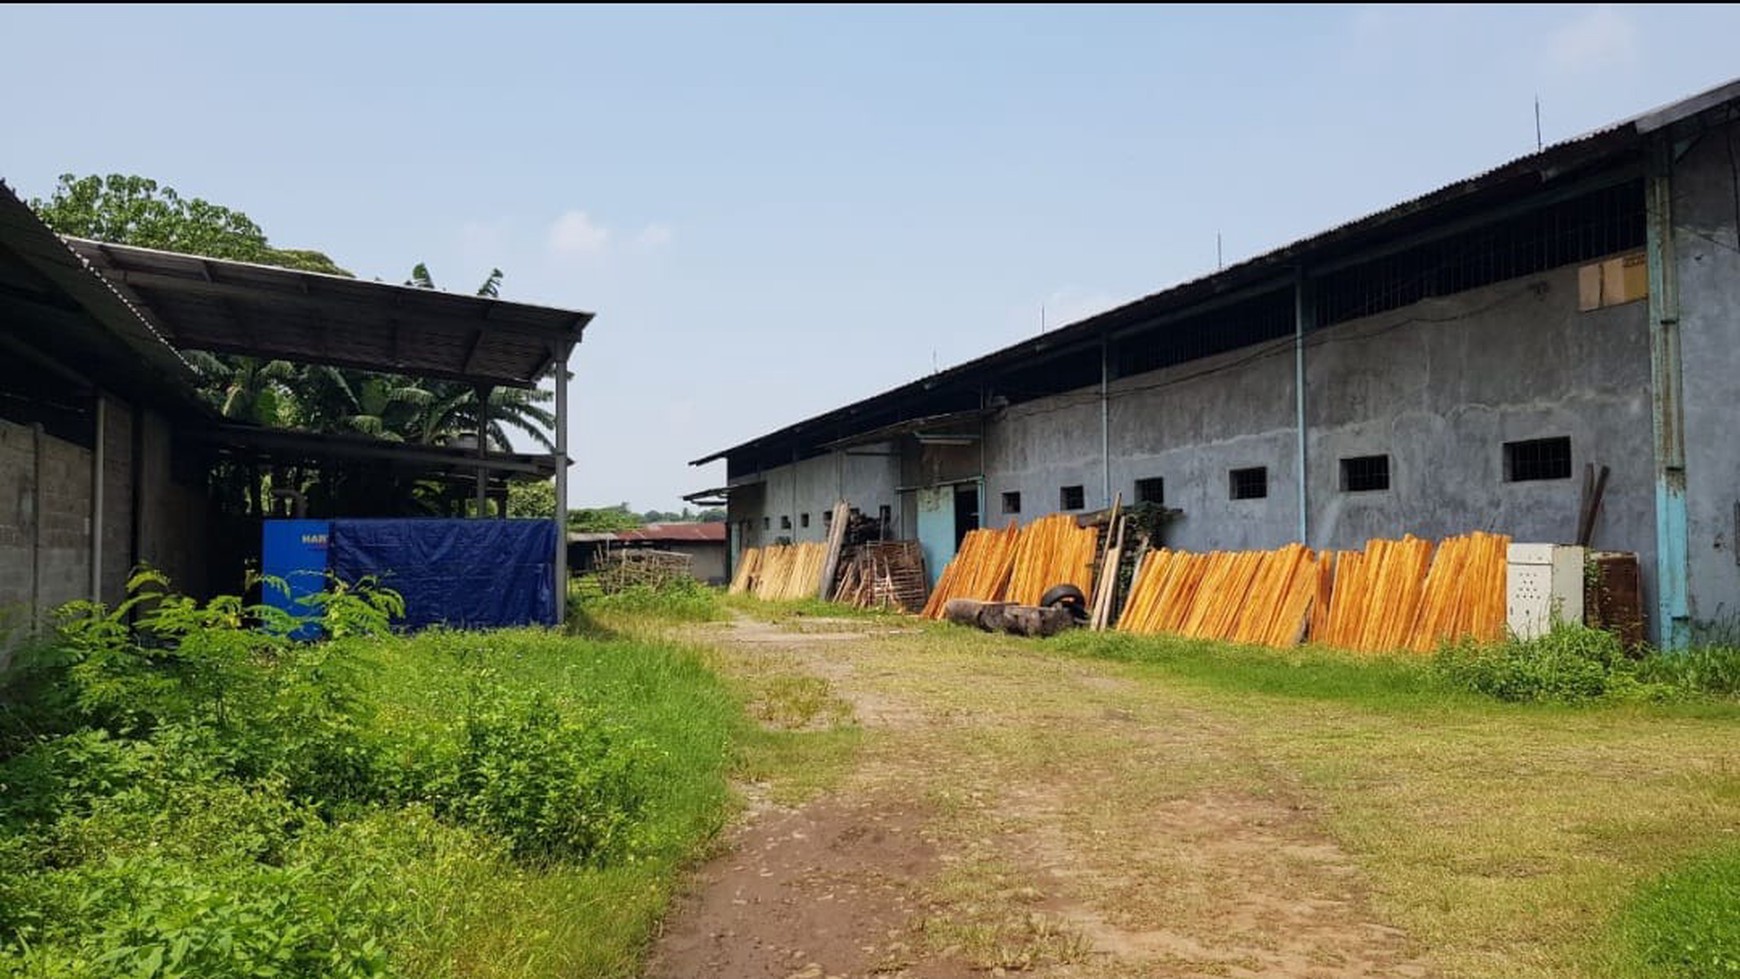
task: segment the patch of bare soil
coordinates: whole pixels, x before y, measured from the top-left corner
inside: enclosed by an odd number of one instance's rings
[[[911,920],[923,901],[920,886],[936,868],[936,848],[921,836],[922,818],[905,806],[868,800],[827,799],[793,811],[762,812],[740,829],[729,851],[703,869],[692,893],[679,905],[657,947],[647,975],[656,979],[696,979],[716,977],[790,977],[794,979],[858,976],[923,977],[959,974],[952,970],[937,971],[937,962],[920,968],[912,943]]]
[[[1363,978],[1429,976],[1406,937],[1376,917],[1361,872],[1322,829],[1310,804],[1281,776],[1252,763],[1237,731],[1172,691],[1108,674],[1100,664],[1030,656],[1030,647],[949,649],[857,624],[822,625],[815,633],[743,619],[706,637],[744,663],[765,662],[765,650],[777,649],[783,666],[819,679],[847,703],[868,737],[856,771],[836,792],[796,810],[752,813],[729,852],[704,868],[655,949],[650,977],[1000,976]]]

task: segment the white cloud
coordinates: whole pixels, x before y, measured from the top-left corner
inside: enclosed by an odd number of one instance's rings
[[[567,256],[592,256],[601,254],[608,248],[611,232],[607,227],[593,222],[584,211],[570,210],[558,217],[549,230],[547,241],[549,250],[554,253]]]
[[[1632,64],[1637,60],[1638,38],[1636,25],[1622,12],[1613,6],[1601,5],[1589,10],[1570,23],[1556,30],[1548,37],[1546,56],[1551,67],[1563,73],[1580,73]]]
[[[673,230],[667,225],[655,222],[647,225],[636,235],[634,242],[637,248],[647,251],[655,250],[670,244],[674,236]]]

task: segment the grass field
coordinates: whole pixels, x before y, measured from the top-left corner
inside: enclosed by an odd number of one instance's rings
[[[776,668],[826,677],[839,695],[896,719],[868,726],[851,784],[925,799],[941,836],[961,854],[932,888],[937,910],[927,929],[941,943],[977,950],[973,964],[1125,974],[1082,958],[1080,941],[1141,946],[1132,936],[1179,933],[1191,938],[1127,974],[1168,975],[1285,961],[1287,918],[1246,901],[1253,889],[1303,887],[1320,871],[1228,847],[1252,825],[1290,825],[1307,841],[1321,834],[1358,872],[1360,901],[1406,936],[1409,950],[1433,971],[1456,976],[1726,976],[1739,966],[1733,921],[1740,920],[1735,851],[1740,824],[1740,705],[1726,695],[1665,694],[1645,684],[1576,704],[1505,702],[1465,688],[1432,657],[1366,657],[1312,649],[1286,653],[1180,641],[1078,633],[1050,641],[1019,640],[891,617],[853,617],[808,627],[810,609],[768,608],[755,618],[798,635]],[[1033,929],[1033,908],[1014,895],[1055,889],[1044,881],[1062,858],[1077,911],[1073,927]],[[1211,951],[1230,907],[1246,908],[1246,945]],[[720,664],[739,684],[756,682],[770,664],[742,650]],[[804,646],[803,630],[857,630],[862,638]]]

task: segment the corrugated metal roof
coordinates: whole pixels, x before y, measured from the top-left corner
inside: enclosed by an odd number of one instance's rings
[[[634,530],[620,532],[614,535],[615,540],[623,542],[637,541],[646,542],[712,542],[723,543],[727,536],[725,522],[706,522],[702,523],[653,523]]]
[[[1214,273],[1180,283],[1109,310],[928,376],[691,461],[696,467],[753,448],[796,438],[801,433],[833,425],[849,427],[852,416],[868,413],[871,406],[917,395],[930,389],[1009,365],[1037,352],[1097,338],[1112,331],[1245,289],[1260,281],[1291,270],[1326,251],[1347,249],[1407,233],[1410,225],[1430,222],[1439,210],[1448,210],[1476,195],[1521,185],[1523,189],[1540,186],[1565,173],[1636,150],[1640,136],[1740,98],[1740,79],[1530,153],[1400,203],[1326,229]]]
[[[583,312],[70,237],[69,244],[154,324],[157,332],[175,346],[456,380],[466,383],[531,387],[578,341],[594,314]]]

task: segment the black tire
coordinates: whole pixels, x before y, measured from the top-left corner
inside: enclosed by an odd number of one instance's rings
[[[1052,587],[1044,592],[1038,604],[1042,607],[1069,607],[1073,612],[1086,610],[1086,597],[1079,587],[1072,584],[1064,583]]]

